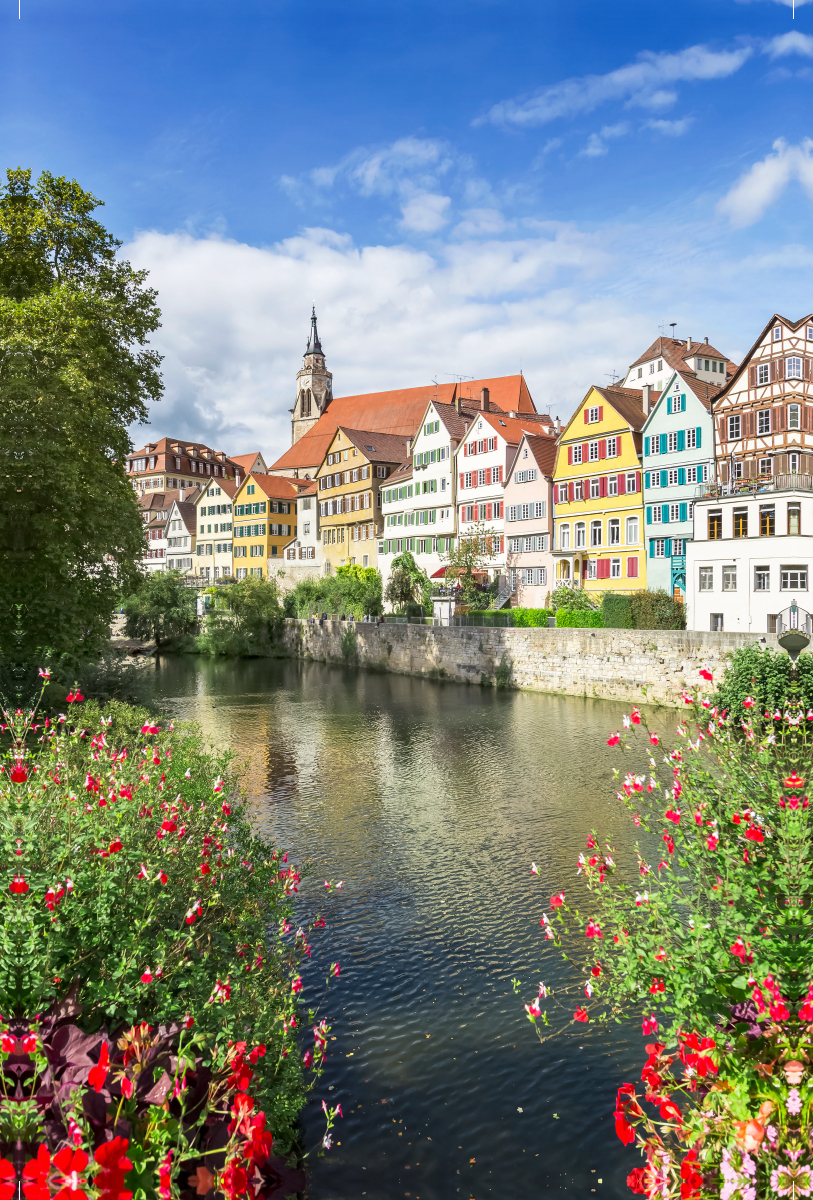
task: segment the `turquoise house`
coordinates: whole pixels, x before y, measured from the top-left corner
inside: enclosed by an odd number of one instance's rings
[[[654,404],[642,429],[643,439],[645,533],[647,561],[647,587],[654,589],[662,588],[672,595],[686,598],[686,543],[693,537],[693,507],[699,485],[710,480],[714,462],[711,403],[721,389],[700,380],[693,373],[673,371],[659,397],[653,397]]]

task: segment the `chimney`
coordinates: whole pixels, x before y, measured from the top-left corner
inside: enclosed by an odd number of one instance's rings
[[[709,344],[709,340],[708,336],[705,336],[705,344]]]
[[[489,389],[485,387],[481,389],[480,399],[482,411],[488,411],[489,405]]]
[[[651,401],[652,385],[647,383],[643,387],[643,412],[645,416],[649,416],[651,409]]]
[[[692,339],[690,335],[687,339],[687,353],[691,351],[692,349]]]
[[[459,395],[454,398],[453,402],[456,411],[459,415],[461,411],[461,405],[462,401]]]
[[[413,441],[412,437],[408,437],[406,443],[406,452],[408,457],[411,456],[412,450]]]
[[[561,423],[558,415],[555,420],[554,425],[555,430],[557,437],[561,432]]]

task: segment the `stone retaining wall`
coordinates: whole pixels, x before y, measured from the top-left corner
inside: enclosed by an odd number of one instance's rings
[[[400,624],[381,625],[328,621],[323,624],[286,620],[280,653],[287,656],[483,686],[505,686],[571,695],[678,706],[682,690],[703,682],[698,674],[705,665],[719,678],[727,657],[735,648],[761,641],[758,635],[701,632],[530,628],[466,628]],[[766,644],[777,647],[775,635],[764,635]]]

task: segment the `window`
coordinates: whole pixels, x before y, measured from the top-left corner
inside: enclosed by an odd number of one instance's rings
[[[672,556],[681,556],[685,554],[685,543],[686,539],[680,538],[676,538],[672,540]]]
[[[741,434],[741,418],[739,414],[734,415],[728,417],[728,440],[736,440],[740,438]]]
[[[387,478],[387,470],[386,466],[376,466],[376,477],[381,478]]]
[[[600,498],[600,478],[594,478],[590,480],[590,498],[593,499]]]
[[[639,539],[638,524],[638,517],[628,517],[626,520],[626,545],[637,544]]]
[[[737,570],[736,566],[723,566],[722,572],[723,578],[722,590],[725,592],[733,592],[737,590]]]
[[[786,359],[785,376],[788,379],[802,379],[802,358],[793,356]]]
[[[617,437],[612,437],[607,439],[607,448],[606,455],[608,458],[612,458],[616,457],[618,453],[617,446]]]
[[[735,461],[732,466],[732,479],[737,480],[741,480],[743,477],[743,465],[742,461]]]
[[[763,386],[769,383],[769,363],[762,363],[757,366],[757,382],[758,386]]]
[[[580,444],[572,446],[572,462],[575,464],[582,464],[582,446]]]
[[[620,545],[620,519],[611,519],[608,523],[608,544],[613,545]],[[619,574],[620,572],[620,564],[619,566]]]
[[[781,340],[782,334],[782,330],[781,326],[777,326],[773,328],[773,340],[776,341]]]
[[[668,452],[673,452],[678,450],[678,437],[677,432],[669,432],[667,435],[667,448]]]
[[[766,435],[771,433],[771,414],[770,409],[762,410],[757,413],[757,431],[759,435]]]
[[[709,592],[713,591],[713,567],[701,567],[699,570],[699,592]]]
[[[602,524],[600,520],[590,522],[590,543],[592,547],[601,546],[602,542]]]
[[[788,526],[788,535],[800,535],[800,505],[797,503],[789,503],[787,508]]]
[[[659,359],[657,363],[657,370],[660,371],[663,369],[663,360]]]
[[[477,473],[478,478],[477,481],[477,486],[485,486],[486,482],[486,469],[480,469]]]
[[[657,558],[661,558],[665,557],[665,548],[666,544],[665,539],[654,539],[652,544],[653,546],[653,557]]]
[[[600,419],[600,409],[597,405],[588,409],[588,423],[597,423]]]
[[[782,566],[780,572],[780,589],[783,591],[807,591],[807,566]]]
[[[586,544],[586,524],[583,522],[578,522],[575,526],[575,548],[583,548]]]
[[[577,480],[573,485],[573,492],[574,500],[579,501],[584,500],[584,489],[582,480]]]
[[[757,566],[754,570],[754,591],[770,591],[770,570],[768,566]]]
[[[708,536],[709,540],[718,540],[722,538],[722,510],[713,510],[708,512]]]
[[[800,469],[800,455],[797,453],[791,453],[788,458],[788,466],[790,474],[797,474]]]
[[[588,461],[598,461],[599,457],[599,444],[597,440],[592,442],[588,443]]]
[[[772,460],[769,458],[762,458],[758,460],[758,476],[772,476]]]
[[[734,537],[748,537],[748,510],[744,508],[734,509],[733,519]]]
[[[659,504],[652,507],[652,523],[657,524],[662,523],[662,506]]]
[[[626,474],[625,485],[625,490],[628,495],[638,491],[637,474],[636,472],[631,472]]]
[[[607,496],[616,496],[618,493],[618,476],[609,476],[607,480]]]
[[[775,536],[775,507],[765,505],[760,507],[760,536]]]
[[[713,632],[724,632],[724,619],[722,613],[712,613],[710,616],[710,630]]]
[[[674,486],[678,484],[679,480],[678,469],[670,469],[667,474],[668,482],[668,486]]]
[[[610,561],[610,578],[621,578],[621,558],[612,558]]]
[[[643,370],[643,368],[638,368],[637,375],[638,378],[642,378]]]
[[[561,483],[558,487],[558,503],[564,503],[568,502],[568,487],[567,483]]]
[[[652,361],[649,365],[649,373],[654,375],[655,371],[655,365]]]
[[[564,525],[560,527],[560,548],[563,550],[570,550],[570,529],[569,525]]]
[[[247,494],[251,495],[255,494],[255,486],[256,485],[252,484],[247,486],[246,491]]]
[[[788,415],[788,429],[793,430],[800,430],[800,406],[797,404],[790,404],[787,409]]]

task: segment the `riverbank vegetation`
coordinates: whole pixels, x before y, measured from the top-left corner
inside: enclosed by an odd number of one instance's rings
[[[666,751],[637,708],[607,740],[621,755],[618,796],[642,834],[631,870],[620,868],[613,843],[593,831],[578,862],[590,892],[585,911],[579,911],[557,878],[541,921],[546,938],[575,965],[581,982],[577,999],[551,994],[544,984],[526,1009],[541,1038],[563,1021],[604,1024],[634,1017],[641,1021],[644,1046],[641,1083],[625,1082],[619,1087],[614,1118],[620,1141],[639,1149],[644,1164],[633,1168],[627,1181],[632,1192],[657,1198],[751,1200],[760,1195],[808,1195],[813,1189],[811,1059],[813,1028],[813,972],[807,947],[810,930],[809,896],[813,887],[813,827],[809,803],[812,734],[798,684],[780,658],[757,650],[734,659],[713,701],[687,693],[675,747]],[[724,696],[733,705],[726,713],[717,706]],[[755,671],[742,698],[745,671]],[[769,693],[777,708],[765,707]]]
[[[219,1190],[228,1197],[286,1195],[305,1186],[296,1162],[296,1119],[324,1057],[328,1026],[312,1021],[303,1056],[300,964],[322,919],[300,924],[294,909],[301,871],[287,856],[253,833],[231,756],[210,754],[193,728],[158,727],[146,711],[115,703],[102,707],[72,692],[65,716],[45,721],[22,711],[5,714],[11,744],[0,770],[0,821],[7,844],[14,846],[0,898],[0,1065],[6,1099],[0,1099],[0,1149],[3,1180],[36,1180],[42,1200],[72,1176],[74,1193],[89,1187],[110,1198],[133,1192],[148,1200]]]

